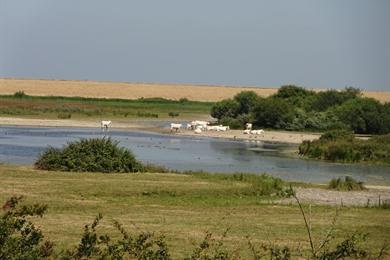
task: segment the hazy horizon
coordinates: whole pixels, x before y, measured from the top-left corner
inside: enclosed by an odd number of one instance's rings
[[[244,1],[223,0],[207,1],[203,0],[187,2],[177,0],[157,1],[146,0],[141,2],[120,0],[113,2],[93,0],[57,2],[46,0],[23,1],[19,0],[1,0],[0,5],[0,78],[76,80],[213,85],[263,87],[277,87],[288,84],[294,84],[310,88],[341,88],[351,86],[366,90],[390,90],[390,1],[339,0],[315,1],[306,0],[292,1],[275,0],[271,1],[248,0]]]

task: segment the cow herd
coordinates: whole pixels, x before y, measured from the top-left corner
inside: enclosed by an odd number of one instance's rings
[[[230,128],[229,126],[217,125],[210,125],[210,122],[206,121],[194,120],[196,121],[190,121],[192,122],[186,124],[186,129],[189,130],[193,130],[195,134],[199,134],[203,132],[204,131],[215,131],[219,132],[220,131],[225,132],[231,129]],[[251,122],[246,124],[246,128],[243,133],[243,134],[256,135],[260,135],[264,133],[264,130],[260,129],[261,130],[252,130],[252,126]],[[180,131],[183,126],[183,124],[179,123],[172,123],[171,122],[170,127],[171,132],[176,132]]]
[[[190,121],[192,122],[186,124],[186,129],[189,130],[193,130],[195,134],[199,134],[203,132],[204,131],[210,131],[225,132],[231,129],[230,128],[229,126],[217,125],[210,125],[210,122],[206,121],[194,120],[196,121]],[[243,132],[243,134],[254,135],[260,135],[264,133],[264,130],[261,129],[257,130],[253,130],[252,128],[252,124],[247,122],[246,127],[246,128]],[[181,130],[183,126],[183,124],[179,123],[172,123],[171,122],[170,127],[171,132],[177,132]],[[107,132],[110,125],[111,125],[111,121],[108,121],[105,120],[101,121],[101,127],[102,131],[106,131]]]

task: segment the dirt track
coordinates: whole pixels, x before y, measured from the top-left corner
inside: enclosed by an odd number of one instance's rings
[[[222,99],[229,98],[244,90],[252,90],[264,97],[271,95],[277,92],[278,88],[266,87],[262,88],[258,87],[244,87],[216,86],[181,84],[161,84],[139,83],[104,82],[88,81],[74,81],[52,80],[36,80],[14,79],[0,79],[0,94],[12,94],[18,91],[24,91],[27,95],[44,96],[73,96],[103,98],[117,98],[130,99],[158,97],[177,100],[181,98],[187,98],[191,100],[204,101],[218,101]],[[390,92],[370,91],[363,91],[365,96],[375,98],[383,102],[390,102]]]

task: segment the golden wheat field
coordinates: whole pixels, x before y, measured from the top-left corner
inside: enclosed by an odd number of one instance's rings
[[[181,98],[186,98],[190,100],[203,101],[218,101],[223,99],[232,97],[239,92],[246,90],[252,90],[261,96],[265,97],[274,94],[279,88],[265,87],[218,86],[204,85],[176,84],[139,83],[104,82],[90,81],[54,80],[23,79],[0,79],[0,94],[12,94],[18,91],[24,91],[27,95],[42,96],[72,96],[102,98],[115,98],[128,99],[149,98],[158,97],[177,100]],[[364,96],[375,98],[383,102],[390,102],[390,91],[364,91]]]

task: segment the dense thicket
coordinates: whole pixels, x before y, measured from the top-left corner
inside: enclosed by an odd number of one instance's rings
[[[243,128],[246,122],[253,122],[255,127],[293,130],[317,130],[321,131],[339,129],[347,130],[362,134],[383,134],[390,133],[390,103],[382,104],[374,99],[362,97],[360,90],[352,87],[348,87],[341,91],[335,90],[330,90],[317,92],[293,85],[287,85],[280,88],[276,94],[266,98],[259,97],[254,91],[245,91],[238,94],[232,99],[227,99],[216,103],[211,110],[211,115],[222,123],[228,125],[232,128]]]
[[[357,139],[354,135],[345,131],[333,131],[324,133],[318,140],[310,141],[304,141],[299,147],[299,154],[306,156],[310,158],[344,162],[358,162],[362,161],[367,162],[380,162],[390,164],[390,134],[375,136],[368,140]]]
[[[114,141],[109,138],[94,138],[90,139],[84,139],[68,143],[63,149],[49,148],[42,154],[36,162],[35,165],[36,169],[48,170],[87,172],[103,172],[107,173],[114,172],[138,172],[144,170],[144,166],[136,160],[133,154],[128,150],[118,146],[118,142]]]

